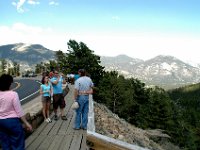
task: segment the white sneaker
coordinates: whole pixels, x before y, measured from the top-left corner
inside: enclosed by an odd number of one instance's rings
[[[48,117],[47,119],[44,120],[48,123],[49,123]]]
[[[53,121],[49,118],[46,119],[50,122],[48,123],[50,123]]]

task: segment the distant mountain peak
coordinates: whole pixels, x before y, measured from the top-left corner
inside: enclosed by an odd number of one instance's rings
[[[132,58],[124,54],[119,54],[121,55],[117,55],[116,58],[120,57],[123,58],[121,57],[128,58],[126,57],[130,58]]]
[[[153,58],[152,59],[157,60],[179,60],[179,59],[173,56],[169,55],[159,55]],[[151,59],[150,59],[150,60],[151,60]]]
[[[4,45],[0,46],[0,58],[8,59],[14,62],[17,62],[21,64],[25,64],[26,63],[30,65],[35,65],[35,64],[43,62],[49,60],[55,59],[55,52],[46,48],[43,46],[39,44],[18,43],[17,43],[16,44],[12,44]]]
[[[28,47],[32,44],[19,43],[15,43],[17,44],[13,44],[16,45],[10,50],[19,51],[17,52],[22,52],[27,50],[27,46]]]

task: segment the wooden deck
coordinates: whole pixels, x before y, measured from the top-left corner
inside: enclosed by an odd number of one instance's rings
[[[63,121],[60,117],[57,121],[53,121],[53,113],[51,114],[52,122],[53,123],[49,123],[43,122],[26,140],[26,149],[29,150],[80,150],[84,150],[88,149],[86,145],[86,130],[74,130],[73,127],[74,120],[75,116],[75,112],[71,109],[71,106],[73,102],[72,96],[73,94],[73,88],[70,88],[70,93],[66,96],[65,101],[66,99],[66,105],[65,112],[67,115],[68,120]],[[59,108],[58,110],[58,115],[59,113]]]

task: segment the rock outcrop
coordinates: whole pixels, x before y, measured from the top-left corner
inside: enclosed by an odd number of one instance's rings
[[[179,147],[169,142],[170,136],[166,134],[162,130],[158,129],[152,130],[145,130],[135,127],[135,126],[128,123],[123,119],[121,119],[115,114],[114,114],[102,104],[94,103],[95,122],[96,132],[105,135],[131,144],[135,144],[152,150],[179,150]]]

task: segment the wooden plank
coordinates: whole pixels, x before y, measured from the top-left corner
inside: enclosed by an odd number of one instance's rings
[[[41,135],[37,135],[39,136],[35,136],[37,137],[36,140],[35,140],[25,149],[28,150],[36,150],[40,145],[45,138],[47,136]]]
[[[63,123],[58,132],[58,134],[63,135],[65,135],[70,124],[72,117],[73,117],[73,113],[69,112],[67,115],[68,120],[64,122]]]
[[[55,136],[53,137],[55,137],[51,143],[48,149],[49,150],[58,150],[64,137],[64,135],[58,135],[60,136],[57,135]]]
[[[108,142],[102,141],[98,139],[97,139],[94,137],[92,137],[88,136],[87,139],[89,142],[89,147],[96,150],[96,149],[101,150],[106,150],[104,149],[109,150],[129,150],[129,149],[118,147],[114,147],[114,145]]]
[[[80,150],[86,150],[87,149],[86,140],[86,133],[87,135],[86,130],[82,130],[82,137],[83,135],[80,147]]]
[[[72,119],[70,121],[69,128],[68,126],[66,134],[74,134],[75,132],[75,130],[73,129],[75,117],[75,115],[73,115]],[[76,130],[77,133],[79,130]]]
[[[44,121],[32,134],[33,135],[38,135],[45,129],[48,124],[48,123]],[[51,113],[50,116],[51,119],[53,120],[54,113]]]
[[[102,135],[98,133],[87,131],[87,140],[89,143],[88,142],[88,147],[93,148],[91,149],[106,150],[104,149],[109,150],[148,150],[148,149],[141,147],[137,145],[131,144],[115,139],[108,137],[104,135]]]
[[[69,150],[79,150],[80,148],[82,138],[82,134],[78,134],[80,135],[74,135],[73,138],[71,145]]]
[[[54,138],[54,136],[46,136],[44,139],[44,140],[37,149],[38,150],[44,150],[48,149],[48,148],[52,142]]]
[[[27,148],[32,142],[33,144],[33,141],[38,137],[36,136],[31,135],[26,139],[25,144],[25,148]]]
[[[65,109],[66,113],[69,111],[73,103],[73,100],[70,98],[68,98],[64,101],[66,101],[66,105]]]
[[[57,133],[59,135],[65,135],[70,123],[71,118],[68,118],[68,120],[64,121],[63,122],[59,129]]]
[[[43,135],[48,135],[48,134],[50,131],[54,126],[56,122],[56,121],[53,120],[51,123],[47,123],[46,127],[42,130],[40,134]]]
[[[73,135],[71,134],[67,134],[69,135],[65,135],[60,145],[59,150],[69,150],[69,148],[70,148],[73,137]],[[74,148],[74,150],[75,150],[75,149]]]
[[[47,125],[46,121],[45,123],[44,121],[32,134],[33,136],[38,135],[42,132],[41,131],[45,130],[44,129]]]
[[[53,127],[53,129],[52,127],[49,133],[49,135],[56,135],[58,133],[59,129],[64,121],[65,122],[67,122],[60,119],[56,121],[55,122],[55,123]]]

